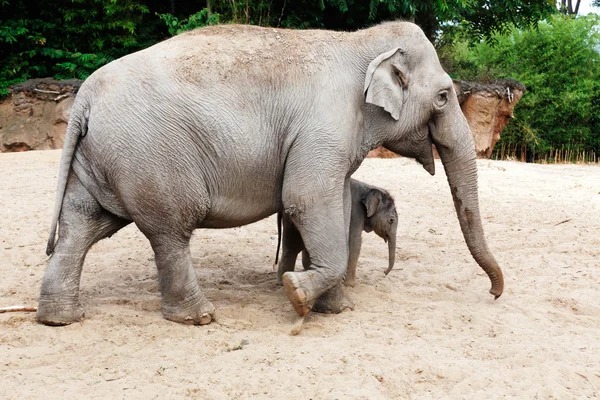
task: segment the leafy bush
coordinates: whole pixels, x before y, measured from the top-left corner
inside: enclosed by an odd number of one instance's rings
[[[167,37],[191,29],[220,22],[228,22],[290,28],[324,28],[338,30],[357,30],[385,20],[410,19],[419,24],[431,39],[435,38],[444,23],[462,21],[472,34],[488,36],[493,32],[512,24],[522,25],[535,22],[554,10],[550,1],[504,0],[500,2],[485,0],[282,0],[210,0],[198,1],[176,0],[47,0],[0,0],[0,97],[6,95],[8,85],[30,78],[50,76],[57,78],[85,78],[97,68],[116,58],[148,46]]]
[[[160,14],[156,13],[160,19],[166,23],[170,35],[174,36],[183,32],[210,25],[215,25],[219,23],[220,15],[216,13],[210,13],[206,8],[194,14],[193,14],[186,18],[180,19],[170,13]]]
[[[511,121],[503,133],[499,146],[503,143],[515,146],[525,145],[541,158],[552,154],[552,150],[565,148],[575,153],[592,150],[600,154],[600,125],[598,120],[600,113],[600,18],[593,14],[585,17],[573,18],[558,15],[539,25],[539,29],[521,30],[511,29],[508,33],[494,36],[494,45],[484,42],[471,44],[458,32],[453,33],[454,42],[450,37],[444,38],[440,51],[442,61],[453,77],[468,80],[485,80],[511,78],[521,81],[528,89],[515,111],[516,118]]]
[[[145,40],[140,40],[138,33],[143,30],[144,17],[150,10],[138,0],[55,0],[41,3],[33,0],[0,0],[0,57],[3,61],[0,67],[0,96],[6,96],[8,85],[30,78],[52,75],[59,79],[75,77],[84,79],[96,69],[114,59],[144,47],[157,40],[150,35]]]

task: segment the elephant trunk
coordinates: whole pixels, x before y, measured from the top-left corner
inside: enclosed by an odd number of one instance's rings
[[[388,267],[385,272],[385,276],[386,275],[393,269],[395,263],[396,245],[396,233],[395,230],[393,234],[389,236],[388,241],[389,259],[389,263]]]
[[[482,226],[479,208],[477,176],[476,156],[470,130],[468,128],[458,136],[464,139],[455,147],[436,146],[443,162],[453,199],[456,211],[466,243],[474,259],[487,274],[491,282],[490,292],[497,299],[503,293],[504,281],[502,271],[487,245]]]

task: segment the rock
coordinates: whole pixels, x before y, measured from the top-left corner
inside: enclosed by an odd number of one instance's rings
[[[514,117],[514,108],[525,92],[525,86],[516,80],[503,80],[487,83],[482,83],[462,81],[453,81],[461,108],[467,120],[473,135],[478,158],[490,158],[494,147],[500,138],[501,133],[508,123],[510,118]]]
[[[72,106],[74,102],[74,97],[69,96],[58,103],[54,109],[51,118],[51,128],[49,137],[53,143],[53,148],[62,148],[64,143],[64,138]]]
[[[4,145],[5,148],[4,152],[20,152],[32,150],[32,148],[27,144],[23,142],[15,142],[13,143]]]
[[[0,152],[7,152],[50,149],[62,148],[67,124],[74,97],[82,82],[78,80],[70,80],[58,81],[51,79],[34,79],[12,86],[10,96],[0,100]]]

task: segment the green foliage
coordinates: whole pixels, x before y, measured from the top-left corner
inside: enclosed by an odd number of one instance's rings
[[[454,25],[458,24],[462,24],[463,28],[472,40],[484,39],[493,41],[496,34],[506,34],[514,27],[522,29],[535,28],[538,21],[544,20],[557,12],[554,0],[472,0],[468,7],[461,8],[452,18]]]
[[[309,0],[210,0],[212,11],[221,15],[220,21],[267,26],[304,29],[311,28],[323,28],[337,30],[354,30],[366,27],[383,21],[399,19],[412,20],[423,28],[428,37],[434,39],[445,23],[456,23],[464,20],[471,28],[473,34],[488,36],[507,25],[514,23],[523,26],[533,23],[551,14],[555,10],[550,0],[505,0],[497,2],[485,0]]]
[[[549,155],[552,149],[568,149],[576,152],[593,150],[600,155],[600,33],[598,29],[600,17],[592,14],[585,17],[574,18],[557,15],[548,22],[541,23],[538,29],[521,30],[513,29],[506,33],[494,35],[495,46],[482,41],[471,46],[461,34],[456,34],[453,39],[445,38],[440,53],[443,63],[455,78],[484,81],[494,79],[513,78],[519,80],[527,87],[527,91],[515,110],[516,118],[511,121],[503,133],[500,144],[525,145],[539,155]]]
[[[0,0],[0,83],[0,96],[6,95],[10,84],[30,78],[49,76],[60,78],[85,78],[96,69],[112,60],[155,43],[169,36],[194,28],[219,23],[239,23],[288,28],[323,28],[337,30],[356,30],[387,20],[403,19],[412,20],[421,26],[429,38],[434,40],[442,29],[450,31],[458,27],[478,37],[492,37],[493,33],[512,25],[525,26],[545,17],[554,10],[553,1],[546,0],[312,0],[85,0]]]
[[[0,96],[6,95],[8,85],[30,78],[52,75],[58,79],[75,77],[84,79],[96,69],[114,59],[146,46],[155,40],[140,41],[138,37],[144,17],[149,11],[147,6],[136,0],[55,0],[41,3],[33,0],[3,0],[0,4],[0,59],[4,60],[0,68]]]
[[[169,34],[173,36],[189,30],[210,25],[215,25],[219,23],[220,15],[216,13],[210,13],[206,8],[196,13],[191,15],[187,18],[180,19],[168,13],[162,14],[157,14],[160,19],[166,23]]]

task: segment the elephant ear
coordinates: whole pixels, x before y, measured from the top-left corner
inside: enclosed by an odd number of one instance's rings
[[[372,189],[367,192],[367,194],[363,197],[362,202],[366,209],[366,216],[369,218],[373,216],[377,210],[382,199],[382,193],[376,189]]]
[[[365,101],[383,108],[396,120],[399,119],[401,107],[403,102],[403,92],[406,88],[408,83],[405,75],[398,61],[398,57],[405,53],[401,48],[396,48],[380,55],[371,62],[367,70],[365,80],[364,91],[366,96]]]

